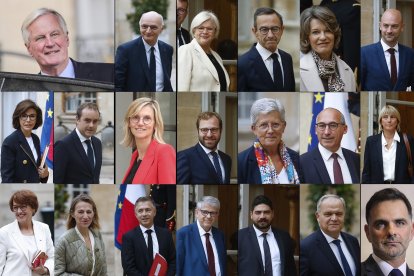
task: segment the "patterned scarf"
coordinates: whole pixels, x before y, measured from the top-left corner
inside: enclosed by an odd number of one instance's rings
[[[331,92],[343,92],[345,84],[344,83],[337,72],[336,67],[336,57],[335,53],[332,53],[332,57],[331,60],[324,60],[320,58],[317,54],[317,53],[312,50],[311,53],[315,62],[317,66],[318,71],[320,79],[328,80],[328,90]]]
[[[253,145],[255,150],[255,154],[257,161],[262,180],[262,184],[288,184],[288,183],[280,183],[276,170],[270,157],[265,151],[260,143],[257,138]],[[279,145],[279,153],[281,157],[283,165],[287,174],[288,178],[290,184],[300,184],[299,178],[292,161],[290,157],[286,147],[282,140]]]

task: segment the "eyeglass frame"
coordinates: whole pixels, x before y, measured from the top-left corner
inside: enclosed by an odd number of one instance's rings
[[[207,132],[211,132],[212,135],[213,133],[213,135],[218,133],[220,130],[220,128],[199,128],[199,130],[201,133],[205,135],[209,133]]]
[[[272,130],[276,131],[280,129],[284,124],[285,122],[278,123],[264,122],[260,124],[255,124],[254,127],[256,127],[260,130],[263,131],[267,131],[269,129],[269,125],[271,125]],[[263,126],[266,125],[266,128],[262,128],[262,126]],[[274,127],[272,126],[277,125],[277,128]]]
[[[19,208],[22,212],[25,212],[27,209],[28,205],[22,205],[18,206],[13,206],[12,209],[13,212],[18,212]]]
[[[346,125],[343,123],[331,122],[327,124],[325,123],[316,123],[315,126],[317,130],[321,131],[325,131],[327,126],[330,131],[334,131],[337,130],[340,125]],[[321,124],[325,126],[322,129],[320,126]],[[333,125],[333,129],[332,127]]]
[[[139,124],[137,123],[141,122],[141,118],[142,119],[142,123],[145,125],[147,125],[151,124],[154,120],[148,116],[141,117],[137,115],[135,116],[131,116],[129,117],[129,121],[134,124]],[[146,123],[145,120],[147,119],[151,120],[150,121]]]
[[[161,28],[155,25],[140,25],[140,29],[143,30],[145,30],[146,31],[149,27],[151,31],[156,31]]]
[[[257,29],[260,33],[260,34],[265,35],[266,35],[270,32],[268,31],[272,31],[272,34],[276,34],[280,33],[280,32],[282,29],[283,28],[278,26],[274,26],[270,28],[266,27],[261,27]],[[265,32],[263,31],[268,30]]]
[[[28,118],[29,120],[30,121],[35,121],[37,117],[37,114],[21,114],[20,117],[20,119],[24,120],[22,121],[27,121]]]
[[[213,33],[216,29],[217,28],[202,27],[198,26],[200,27],[196,27],[195,29],[200,32],[202,32],[206,31],[208,33]]]
[[[211,211],[211,212],[206,210],[198,209],[202,215],[204,217],[208,217],[206,216],[210,215],[210,217],[215,217],[220,213],[217,211]]]

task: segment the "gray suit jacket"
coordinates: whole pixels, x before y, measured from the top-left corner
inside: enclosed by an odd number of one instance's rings
[[[361,275],[366,276],[386,276],[388,275],[384,275],[379,267],[373,258],[371,254],[370,256],[366,261],[362,262],[361,267]],[[407,269],[406,276],[414,276],[414,270],[409,269],[408,265],[407,264]]]

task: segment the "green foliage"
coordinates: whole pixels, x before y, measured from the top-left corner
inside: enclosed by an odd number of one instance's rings
[[[312,224],[313,231],[317,230],[319,227],[315,217],[315,214],[317,206],[317,202],[319,198],[326,194],[336,194],[344,199],[346,203],[346,210],[344,226],[346,231],[350,231],[352,227],[354,216],[356,204],[354,199],[355,193],[352,185],[309,185],[309,194],[307,198],[306,198],[309,202],[309,212],[308,217]]]
[[[127,16],[127,20],[129,21],[132,28],[136,34],[140,33],[139,23],[140,17],[141,19],[142,14],[150,11],[155,11],[163,16],[164,20],[168,19],[167,18],[168,0],[132,0],[133,12],[126,15]]]
[[[69,194],[66,192],[65,187],[63,184],[56,184],[54,185],[55,189],[55,207],[54,216],[56,220],[66,213],[65,207],[65,204],[67,201],[69,197]]]

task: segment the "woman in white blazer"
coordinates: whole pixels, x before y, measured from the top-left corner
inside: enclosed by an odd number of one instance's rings
[[[10,210],[15,214],[16,220],[8,225],[3,226],[0,230],[0,275],[5,276],[12,275],[25,276],[54,275],[54,248],[49,227],[47,224],[32,220],[33,215],[38,211],[38,205],[37,197],[31,190],[20,190],[13,194],[9,202]],[[32,262],[36,254],[39,250],[45,252],[48,257],[44,265],[36,268],[32,268]]]
[[[339,46],[341,32],[335,16],[328,8],[320,6],[312,6],[301,13],[301,21],[300,42],[302,55],[300,61],[300,91],[308,91],[317,92],[321,91],[340,92],[356,92],[356,81],[352,69],[332,51]]]
[[[211,49],[211,44],[214,39],[218,37],[220,27],[219,22],[215,14],[209,11],[202,11],[193,18],[191,25],[191,33],[194,39],[189,43],[178,48],[178,63],[177,67],[178,85],[177,91],[181,92],[194,91],[228,91],[230,81],[228,73],[223,65],[223,61],[217,53]]]

